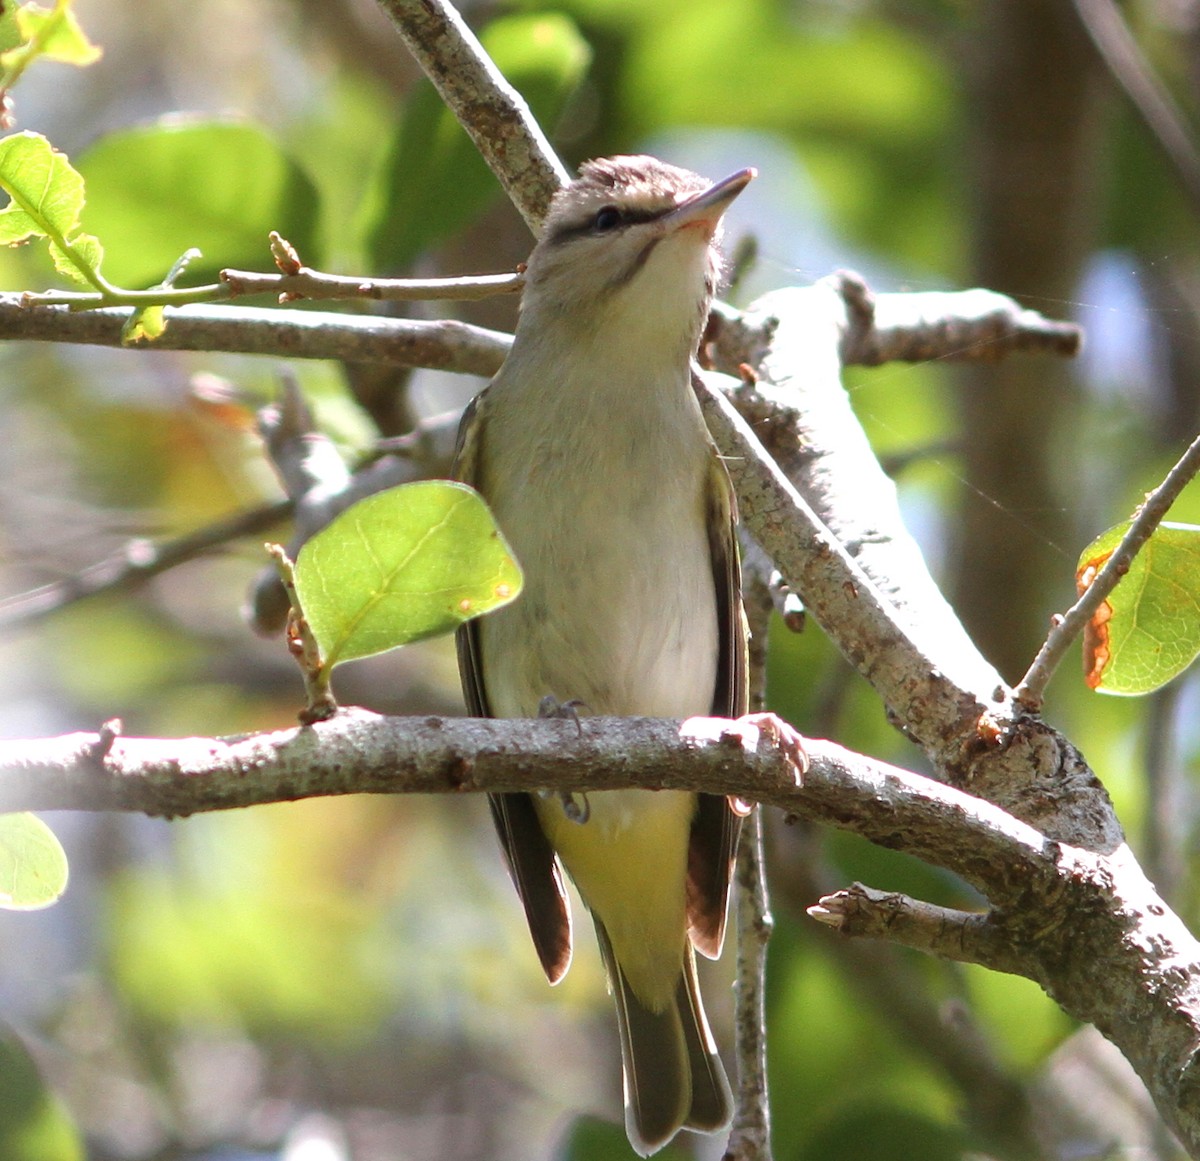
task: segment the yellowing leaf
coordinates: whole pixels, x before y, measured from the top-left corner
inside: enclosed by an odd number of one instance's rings
[[[122,327],[120,342],[124,345],[152,341],[160,337],[166,330],[165,306],[150,306],[133,311]]]
[[[1185,670],[1200,652],[1200,526],[1165,523],[1159,527],[1085,629],[1083,642],[1085,679],[1089,687],[1103,693],[1132,696],[1152,692]],[[1077,585],[1081,593],[1087,589],[1128,530],[1128,522],[1107,530],[1083,551],[1077,569]]]

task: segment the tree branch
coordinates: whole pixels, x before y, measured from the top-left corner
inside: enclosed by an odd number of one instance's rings
[[[737,1063],[735,1114],[723,1161],[772,1161],[771,1106],[767,1054],[767,952],[774,925],[770,907],[763,838],[763,808],[756,806],[744,822],[736,860],[736,958],[734,1022]],[[772,601],[769,591],[743,572],[743,592],[749,636],[748,649],[748,706],[753,713],[765,712],[767,648]]]
[[[825,896],[806,910],[811,917],[846,936],[882,939],[946,959],[970,963],[986,962],[990,967],[1013,974],[1032,976],[1036,974],[1035,966],[1010,940],[1008,935],[989,913],[970,913],[943,907],[914,899],[901,893],[877,890],[858,883],[850,887]]]
[[[167,310],[169,325],[164,335],[142,349],[220,351],[269,355],[279,358],[319,358],[429,367],[485,376],[495,373],[512,342],[509,335],[452,320],[429,322],[304,310],[234,306],[195,305]],[[66,306],[23,307],[21,294],[0,294],[0,339],[66,342],[122,347],[121,330],[132,312],[126,307],[73,312]]]
[[[0,630],[35,622],[79,601],[101,593],[133,590],[151,578],[247,536],[264,532],[288,517],[294,508],[291,501],[283,500],[233,514],[186,535],[157,543],[143,539],[131,540],[119,553],[76,574],[5,599],[0,599]]]
[[[811,741],[811,757],[817,766],[800,787],[783,751],[764,733],[748,742],[722,719],[692,718],[681,724],[657,719],[585,717],[566,723],[536,720],[385,718],[364,710],[345,710],[328,722],[269,733],[227,738],[146,739],[115,737],[103,741],[93,734],[0,742],[0,810],[129,810],[167,818],[309,797],[357,793],[439,793],[617,789],[638,786],[737,795],[849,829],[887,847],[897,847],[955,872],[1003,907],[1020,901],[1029,888],[1030,867],[1051,875],[1089,856],[1055,843],[996,806],[932,779],[856,754],[826,741]]]
[[[747,372],[753,380],[734,392],[755,431],[712,391],[702,399],[709,425],[735,481],[743,523],[775,563],[786,582],[850,662],[874,686],[892,717],[923,749],[940,774],[1005,808],[1053,837],[1099,850],[1114,851],[1124,839],[1103,789],[1071,743],[1044,723],[1023,715],[997,674],[981,657],[938,588],[900,515],[894,484],[882,472],[841,383],[840,351],[848,328],[864,326],[856,289],[847,301],[844,278],[835,276],[807,288],[792,288],[767,295],[735,320],[717,325],[709,350],[719,368]],[[769,454],[755,452],[761,432]]]
[[[348,711],[315,726],[241,738],[131,739],[91,734],[0,744],[0,809],[134,810],[169,816],[319,795],[355,793],[572,790],[682,787],[755,799],[854,832],[956,872],[985,894],[993,906],[988,920],[1004,937],[958,942],[957,949],[1000,971],[1019,968],[1042,985],[1070,1014],[1095,1023],[1120,1046],[1153,1090],[1160,1110],[1191,1149],[1200,1152],[1200,946],[1158,898],[1126,847],[1105,855],[1053,841],[994,806],[941,783],[849,753],[829,742],[812,741],[806,783],[799,787],[785,756],[765,734],[749,744],[723,721],[583,718],[578,722],[384,718],[362,711]],[[916,938],[930,926],[914,919],[900,928]]]
[[[469,134],[536,236],[555,191],[571,179],[521,97],[497,69],[455,8],[444,0],[378,0],[446,104]]]

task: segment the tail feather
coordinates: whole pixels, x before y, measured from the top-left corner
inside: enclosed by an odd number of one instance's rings
[[[676,1001],[681,1014],[688,1055],[692,1092],[691,1107],[684,1126],[697,1131],[713,1133],[728,1128],[733,1116],[733,1098],[727,1077],[719,1056],[701,1001],[694,955],[690,946],[686,950]]]
[[[659,1013],[641,1003],[624,976],[602,923],[596,920],[598,940],[617,1010],[623,1061],[626,1132],[635,1152],[644,1157],[662,1148],[684,1127],[712,1133],[726,1127],[731,1119],[732,1103],[729,1086],[704,1015],[697,984],[694,959],[690,945],[686,949],[674,1002]]]

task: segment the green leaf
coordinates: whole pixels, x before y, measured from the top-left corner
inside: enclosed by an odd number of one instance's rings
[[[50,243],[50,254],[56,270],[60,273],[85,286],[94,286],[93,280],[99,272],[104,253],[103,247],[97,238],[89,234],[79,234],[69,240],[70,253],[56,243]]]
[[[0,1027],[0,1156],[7,1161],[83,1161],[84,1152],[79,1133],[61,1103],[45,1085],[30,1054],[20,1039],[8,1029]]]
[[[120,285],[143,286],[161,283],[182,252],[198,247],[206,259],[193,261],[187,268],[187,285],[214,281],[220,268],[270,269],[268,233],[276,228],[296,245],[305,263],[320,265],[317,191],[308,177],[263,128],[233,119],[207,119],[170,116],[156,122],[107,135],[76,159],[87,184],[89,228],[105,240],[107,277]]]
[[[17,8],[9,4],[5,4],[0,10],[0,54],[6,54],[21,44],[22,36],[17,18]],[[0,56],[1,62],[4,56]]]
[[[0,212],[0,245],[17,245],[32,238],[44,236],[44,231],[33,217],[14,203],[11,203]]]
[[[65,853],[51,829],[34,815],[27,813],[0,814],[0,908],[14,910],[34,910],[49,906],[61,896],[67,885],[68,869]]]
[[[70,7],[70,0],[59,0],[53,9],[45,9],[36,4],[27,4],[20,7],[16,14],[18,28],[23,39],[27,42],[39,41],[34,54],[46,59],[83,66],[93,63],[102,56],[102,50],[88,40]],[[0,63],[7,67],[11,57],[24,50],[25,46],[0,56]]]
[[[121,333],[121,345],[128,345],[140,342],[152,341],[160,337],[166,330],[165,308],[161,306],[149,306],[134,311],[123,325]]]
[[[1085,680],[1091,688],[1103,693],[1131,696],[1153,692],[1187,668],[1200,652],[1200,526],[1162,523],[1134,560],[1129,570],[1096,613],[1083,634]],[[1077,570],[1077,582],[1082,593],[1098,570],[1103,566],[1129,528],[1128,521],[1106,531],[1082,552]]]
[[[418,254],[458,232],[500,195],[500,187],[457,119],[449,112],[431,84],[422,81],[408,99],[385,170],[383,190],[367,235],[373,270],[388,272],[405,269]],[[569,18],[559,13],[508,16],[491,22],[480,38],[502,73],[524,97],[538,121],[552,127],[590,62],[590,50]]]
[[[481,496],[466,485],[448,481],[427,481],[394,488],[366,499],[346,510],[301,549],[295,564],[296,586],[302,609],[319,643],[326,666],[388,650],[403,644],[451,630],[464,621],[512,601],[521,588],[521,572]]]
[[[53,149],[45,137],[26,131],[0,139],[0,185],[13,201],[0,214],[0,241],[12,244],[31,236],[58,235],[67,239],[79,229],[79,216],[84,203],[84,179],[70,164],[65,155]]]

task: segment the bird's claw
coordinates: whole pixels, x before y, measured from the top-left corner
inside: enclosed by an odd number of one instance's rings
[[[734,720],[722,732],[722,740],[737,740],[745,749],[755,749],[760,737],[764,736],[772,742],[786,758],[793,769],[795,786],[803,785],[803,777],[809,767],[809,759],[804,747],[803,736],[788,723],[774,713],[751,713]]]
[[[585,703],[579,699],[571,699],[562,703],[551,693],[540,699],[537,717],[543,720],[567,719],[574,722],[580,737],[582,733],[579,708],[587,708]],[[570,821],[581,825],[587,822],[590,816],[590,806],[586,794],[566,791],[554,792],[559,799],[565,816]]]

